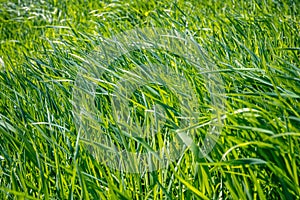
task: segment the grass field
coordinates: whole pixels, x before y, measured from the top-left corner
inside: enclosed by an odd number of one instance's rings
[[[56,1],[13,0],[8,2],[0,0],[0,199],[275,199],[300,199],[300,28],[300,0],[255,0],[246,1],[224,0],[157,1],[153,0],[95,1]],[[223,124],[220,135],[212,151],[205,157],[201,157],[195,146],[177,152],[178,158],[166,161],[165,168],[137,173],[132,173],[112,168],[100,159],[82,137],[74,109],[74,91],[80,89],[76,84],[78,74],[91,59],[91,55],[105,45],[106,39],[129,30],[146,27],[161,28],[186,33],[204,49],[214,68],[205,74],[217,74],[222,78],[224,107],[219,113]],[[130,104],[121,105],[120,110],[131,109],[132,115],[127,125],[128,131],[122,131],[115,121],[110,94],[123,73],[129,72],[138,64],[154,63],[169,66],[190,81],[199,103],[195,117],[197,128],[188,127],[196,145],[202,145],[210,124],[214,119],[212,99],[202,73],[198,72],[191,61],[158,48],[150,50],[135,50],[118,58],[107,66],[107,73],[98,77],[95,104],[100,129],[120,150],[125,149],[130,152],[154,152],[160,149],[173,138],[179,125],[180,112],[178,106],[181,100],[173,96],[168,89],[154,84],[137,90],[130,98]],[[156,118],[145,113],[154,102],[166,109],[165,118],[155,136],[142,138],[134,136],[133,124],[139,124],[150,130]]]

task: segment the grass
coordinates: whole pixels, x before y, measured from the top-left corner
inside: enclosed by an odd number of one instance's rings
[[[7,199],[273,199],[299,199],[300,133],[300,50],[299,1],[286,0],[240,1],[126,1],[31,1],[19,1],[1,2],[0,11],[0,166],[0,199]],[[195,149],[191,148],[181,152],[176,160],[168,163],[167,168],[144,173],[129,173],[112,169],[96,157],[79,137],[80,130],[74,114],[72,93],[76,88],[76,77],[89,58],[90,53],[99,48],[105,39],[127,30],[147,27],[155,27],[189,32],[202,47],[215,65],[215,70],[209,73],[218,73],[223,79],[226,100],[225,110],[221,113],[224,125],[216,145],[206,158],[199,158]],[[114,121],[110,98],[103,91],[110,93],[122,70],[130,71],[135,64],[146,64],[152,62],[169,64],[184,74],[194,87],[200,105],[198,119],[200,128],[193,132],[195,144],[201,145],[208,128],[205,124],[213,119],[211,100],[201,74],[196,72],[192,63],[169,52],[158,49],[150,51],[135,51],[118,59],[109,66],[111,73],[105,74],[100,78],[106,82],[97,83],[99,94],[95,103],[104,133],[121,149],[141,152],[160,149],[172,137],[167,134],[178,125],[177,105],[178,101],[166,88],[153,85],[143,88],[130,97],[134,113],[129,124],[141,123],[150,129],[155,118],[145,115],[145,108],[149,109],[154,102],[167,107],[166,121],[155,136],[141,140],[120,130]]]

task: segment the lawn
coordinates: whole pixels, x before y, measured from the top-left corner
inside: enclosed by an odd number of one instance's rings
[[[13,0],[0,2],[0,199],[211,199],[300,199],[300,4],[298,0],[260,0],[238,1],[232,0],[212,1],[192,0],[187,1],[155,0],[56,1]]]

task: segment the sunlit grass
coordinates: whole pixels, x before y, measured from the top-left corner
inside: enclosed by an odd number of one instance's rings
[[[0,184],[0,199],[24,198],[29,199],[79,199],[264,199],[297,199],[300,195],[299,179],[300,94],[300,50],[299,1],[192,1],[175,3],[170,1],[106,1],[101,3],[97,1],[38,1],[27,1],[0,2]],[[218,143],[208,157],[199,159],[192,148],[182,152],[177,160],[169,163],[167,168],[141,174],[127,173],[110,169],[105,163],[101,163],[77,137],[79,131],[73,115],[72,94],[76,77],[91,52],[101,46],[103,39],[118,33],[140,27],[159,27],[191,33],[196,41],[205,49],[217,68],[213,73],[220,73],[224,82],[226,101],[226,110],[222,114],[224,124]],[[203,125],[212,119],[209,95],[200,74],[195,73],[191,64],[167,52],[158,49],[151,53],[141,51],[118,60],[111,67],[115,69],[130,69],[134,63],[141,63],[145,61],[172,63],[173,67],[181,68],[194,86],[202,106],[199,120],[203,126],[195,134],[195,142],[201,145],[207,127]],[[121,143],[119,148],[127,148],[131,151],[144,151],[142,142],[129,137],[124,140],[122,133],[115,131],[110,113],[110,100],[104,95],[97,95],[98,107],[106,127],[106,133]],[[138,106],[136,115],[145,121],[146,126],[151,124],[144,115],[143,106],[149,106],[154,100],[163,105],[176,105],[176,98],[165,96],[167,88],[152,86],[136,93],[132,100]],[[155,137],[144,140],[157,149],[164,145],[165,134],[159,134]],[[110,91],[112,83],[117,82],[117,78],[108,76],[105,83],[99,84],[99,90]],[[161,133],[176,124],[173,114],[176,110],[169,113],[167,126],[162,128]],[[147,102],[142,105],[141,96],[147,96]]]

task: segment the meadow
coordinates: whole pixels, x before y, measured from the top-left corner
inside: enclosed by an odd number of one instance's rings
[[[183,1],[153,0],[57,1],[57,0],[0,1],[0,199],[201,199],[300,199],[300,27],[300,0],[260,0],[238,1],[234,0],[212,1],[193,0]],[[84,77],[90,81],[95,81],[96,93],[93,103],[96,118],[100,121],[99,130],[116,148],[130,152],[155,152],[176,138],[176,130],[180,126],[180,100],[166,87],[177,82],[167,77],[165,86],[150,84],[132,92],[128,104],[120,104],[119,111],[129,109],[132,115],[125,123],[118,126],[115,119],[116,113],[112,108],[111,94],[119,81],[137,65],[162,64],[170,67],[189,81],[196,96],[197,106],[194,117],[195,123],[186,127],[195,145],[176,152],[177,158],[164,160],[164,167],[149,171],[142,169],[135,173],[113,168],[101,159],[101,154],[93,149],[90,138],[85,138],[76,110],[74,94],[81,89],[78,85],[78,76],[92,60],[95,67],[105,66],[105,72],[98,77]],[[131,30],[142,29],[147,27],[165,29],[186,34],[205,51],[205,56],[213,67],[204,73],[197,71],[193,62],[172,52],[158,48],[136,50],[120,56],[108,64],[103,62],[105,55],[93,54],[101,49],[108,49],[106,42],[115,35]],[[207,156],[200,156],[198,147],[205,143],[205,136],[216,117],[221,119],[220,135],[214,140],[215,144]],[[215,107],[210,89],[219,85],[208,87],[204,78],[218,74],[222,83],[222,91],[218,91],[224,104],[221,109]],[[162,123],[158,125],[155,136],[150,132],[158,119],[147,114],[153,103],[159,104],[164,110]],[[151,135],[145,138],[134,135],[135,131]],[[140,126],[145,127],[149,131],[139,130]],[[214,108],[218,110],[218,117],[213,112]],[[182,90],[182,96],[189,91]],[[92,105],[87,99],[85,105]],[[110,55],[118,52],[118,47]]]

